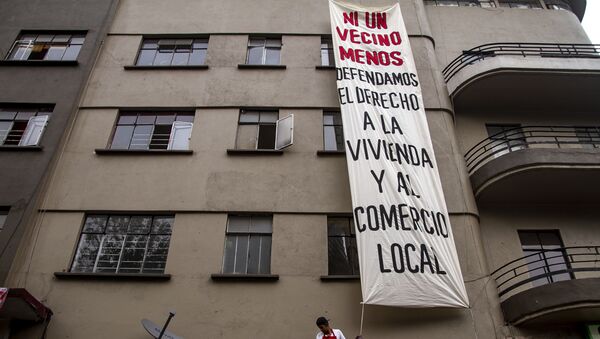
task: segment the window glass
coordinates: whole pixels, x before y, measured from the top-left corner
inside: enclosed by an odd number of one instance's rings
[[[572,279],[571,273],[553,273],[555,272],[564,271],[570,268],[559,231],[520,230],[518,233],[524,255],[526,256],[527,267],[529,276],[533,279],[532,284],[536,286],[542,285],[558,281],[568,280]]]
[[[280,38],[269,38],[251,37],[248,42],[248,50],[246,63],[257,65],[261,64],[266,65],[276,65],[280,64],[281,40]]]
[[[351,217],[328,217],[327,223],[328,237],[328,266],[330,275],[359,275],[359,267],[356,240],[354,232],[354,225]]]
[[[11,60],[34,60],[59,61],[76,60],[85,39],[83,35],[60,34],[56,35],[50,34],[21,34],[14,43],[8,57]]]
[[[197,39],[144,39],[136,63],[137,65],[172,66],[201,65],[205,63],[206,53],[208,46],[208,39],[203,38]]]
[[[270,274],[270,269],[271,236],[272,232],[272,216],[240,216],[230,215],[228,218],[223,263],[223,273],[248,274]]]
[[[8,208],[0,208],[0,231],[4,228],[8,214]]]
[[[191,132],[194,113],[161,113],[151,114],[150,112],[130,113],[123,113],[119,116],[111,144],[111,149],[129,149],[144,150],[148,149],[157,150],[168,150],[171,141],[173,124],[177,121],[190,122],[188,129]],[[183,146],[186,150],[189,145],[189,143]],[[177,149],[184,149],[180,147]]]
[[[341,151],[345,149],[343,132],[343,128],[341,116],[340,112],[324,112],[323,119],[324,150]]]
[[[0,106],[0,145],[23,146],[27,146],[36,145],[40,138],[46,126],[46,119],[43,119],[43,116],[50,116],[53,109],[51,106],[32,106],[28,105],[24,107],[20,107],[8,105],[4,107]],[[28,129],[27,136],[24,132]]]

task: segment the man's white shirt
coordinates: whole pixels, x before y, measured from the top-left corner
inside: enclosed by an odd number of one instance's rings
[[[344,335],[343,334],[340,329],[333,329],[333,334],[335,335],[336,339],[345,339]],[[323,332],[319,331],[316,336],[316,339],[323,339],[324,335]]]

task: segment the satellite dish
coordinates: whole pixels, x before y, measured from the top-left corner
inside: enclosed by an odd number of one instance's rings
[[[142,319],[141,322],[143,326],[147,331],[149,334],[153,336],[153,338],[158,338],[161,332],[162,328],[162,327],[147,319]],[[162,339],[184,339],[166,330],[163,334]]]

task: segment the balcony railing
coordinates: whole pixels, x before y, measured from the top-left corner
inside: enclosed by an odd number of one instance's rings
[[[542,250],[512,261],[501,267],[491,274],[497,283],[498,291],[500,297],[514,290],[527,284],[538,286],[559,281],[578,279],[576,273],[582,277],[584,272],[586,277],[600,277],[600,246],[577,246],[575,247],[559,247],[546,250]]]
[[[447,65],[442,72],[445,80],[447,82],[460,71],[466,67],[486,58],[504,55],[514,56],[531,57],[576,58],[600,58],[600,45],[596,44],[563,44],[541,43],[492,43],[483,45],[462,52],[462,54]]]
[[[483,140],[470,149],[465,155],[468,172],[471,174],[477,169],[494,158],[497,158],[508,153],[529,148],[579,149],[600,149],[600,127],[580,126],[522,126],[503,131],[493,135]]]

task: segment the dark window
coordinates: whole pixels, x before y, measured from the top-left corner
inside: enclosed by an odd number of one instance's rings
[[[496,4],[494,0],[425,0],[425,5],[442,6],[452,6],[456,7],[460,6],[473,7],[482,7],[487,8],[496,7]]]
[[[576,135],[579,141],[583,148],[600,148],[600,127],[576,127],[575,129]]]
[[[330,37],[322,37],[321,40],[321,65],[324,66],[335,66],[335,62],[334,55],[332,38]]]
[[[494,156],[500,156],[510,152],[526,148],[527,146],[525,137],[519,124],[486,124],[487,133],[489,134],[490,143],[486,145],[487,150],[491,149]]]
[[[25,106],[21,107],[15,106],[0,107],[0,145],[29,146],[37,145],[45,128],[51,114],[53,108],[49,106]]]
[[[139,65],[170,66],[201,65],[205,64],[206,56],[208,45],[208,38],[198,38],[196,39],[144,39],[140,50],[136,64]]]
[[[540,9],[543,7],[542,6],[539,0],[498,0],[500,7],[521,8],[533,8]]]
[[[345,149],[343,131],[342,121],[340,112],[323,112],[323,124],[324,146],[324,150],[334,150],[341,151]]]
[[[194,113],[164,113],[142,112],[123,112],[119,116],[111,144],[111,149],[146,150],[150,149],[161,150],[185,150],[189,149],[189,142],[193,125]]]
[[[7,59],[12,60],[40,60],[69,61],[76,60],[85,39],[85,34],[55,34],[33,33],[25,33],[20,35],[13,45],[8,55]]]
[[[250,37],[248,43],[248,49],[246,63],[253,65],[279,65],[280,63],[281,45],[282,47],[281,38]]]
[[[566,1],[562,0],[546,0],[544,1],[548,9],[559,10],[565,10],[572,11],[571,7]]]
[[[3,229],[8,215],[9,209],[8,207],[0,207],[0,231]]]
[[[359,267],[354,223],[352,217],[328,217],[327,223],[328,231],[328,267],[329,275],[359,275]]]
[[[276,126],[279,114],[277,111],[265,111],[243,110],[240,112],[236,142],[236,149],[275,149]]]
[[[271,243],[272,233],[272,216],[258,215],[245,216],[235,215],[229,215],[227,225],[225,246],[223,264],[223,273],[250,274],[270,274]]]
[[[124,215],[87,215],[71,270],[73,272],[116,273],[164,273],[172,230],[175,216]]]
[[[531,283],[536,286],[563,280],[570,280],[572,277],[570,273],[552,273],[569,269],[569,265],[563,248],[564,246],[559,232],[554,230],[549,231],[519,230],[518,232],[523,252],[526,257],[530,278],[539,277]]]

